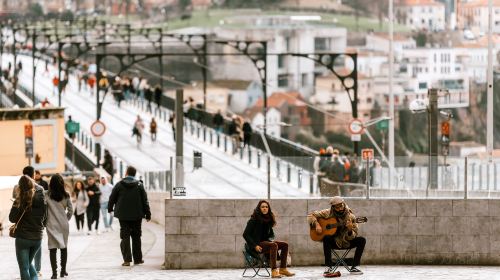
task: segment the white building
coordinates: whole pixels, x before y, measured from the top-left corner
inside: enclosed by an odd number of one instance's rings
[[[347,39],[347,29],[333,26],[308,24],[306,20],[289,16],[273,16],[251,17],[239,16],[224,22],[224,24],[212,30],[216,37],[231,40],[243,40],[268,41],[268,47],[267,52],[271,54],[288,53],[296,53],[345,52]],[[268,55],[267,64],[267,76],[268,92],[298,90],[304,97],[308,97],[314,90],[314,79],[315,75],[327,73],[327,69],[318,65],[313,61],[307,58],[296,57],[288,55]],[[237,56],[225,56],[211,59],[211,76],[216,79],[244,79],[260,81],[256,68],[247,57]],[[227,53],[235,52],[234,47],[227,46],[218,50]],[[251,48],[250,52],[259,51]],[[312,20],[318,16],[311,16]]]
[[[458,20],[458,24],[461,29],[466,28],[471,30],[476,33],[476,34],[480,32],[485,33],[488,31],[488,0],[468,0],[467,2],[463,1],[457,1]],[[500,0],[493,0],[493,32],[500,33]]]
[[[272,107],[269,107],[266,115],[267,119],[267,124],[277,124],[281,122],[281,115],[280,111]],[[257,111],[253,116],[249,116],[251,117],[251,126],[254,128],[258,129],[263,126],[264,122],[264,116],[262,111]],[[281,137],[281,126],[279,125],[269,125],[266,132],[270,135],[276,137]]]
[[[443,3],[432,0],[402,0],[395,7],[395,15],[398,23],[409,26],[415,30],[420,30],[422,29],[436,31],[444,30],[446,25],[445,15],[446,17],[445,6]]]
[[[376,51],[388,54],[389,52],[389,44],[390,42],[388,33],[371,33],[366,36],[366,49],[369,50]],[[394,56],[396,61],[400,60],[402,56],[403,50],[408,49],[412,49],[416,48],[416,41],[412,38],[410,36],[406,36],[398,34],[394,34],[394,40],[393,44],[394,50]]]
[[[462,49],[454,48],[417,48],[405,50],[399,69],[400,74],[405,76],[410,80],[409,89],[417,95],[426,95],[429,88],[445,88],[450,91],[450,95],[446,99],[440,100],[441,104],[445,103],[464,106],[468,106],[469,102],[469,79],[468,74],[462,62],[463,53]]]

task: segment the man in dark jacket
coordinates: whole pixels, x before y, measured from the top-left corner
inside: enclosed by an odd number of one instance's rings
[[[39,170],[35,170],[34,179],[36,183],[37,184],[41,186],[46,191],[48,191],[48,183],[44,180],[43,179]]]
[[[92,229],[92,225],[95,221],[95,228],[96,234],[98,234],[98,230],[100,211],[100,200],[101,192],[95,181],[95,179],[93,176],[89,176],[87,180],[87,186],[86,190],[89,198],[89,203],[87,209],[88,234],[90,235]]]
[[[142,256],[141,241],[141,225],[143,217],[149,222],[151,218],[151,214],[147,194],[141,181],[135,179],[136,171],[135,167],[129,166],[126,172],[126,177],[115,185],[109,199],[108,210],[109,214],[114,211],[114,217],[118,218],[120,223],[120,237],[122,240],[120,246],[124,262],[121,266],[130,266],[133,255],[134,264],[136,265],[144,263]],[[132,253],[131,255],[130,238],[132,238]]]
[[[221,110],[218,110],[216,114],[215,114],[213,118],[213,122],[215,129],[218,133],[222,133],[223,131],[224,119],[221,113]]]

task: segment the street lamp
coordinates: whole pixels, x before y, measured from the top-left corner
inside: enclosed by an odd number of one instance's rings
[[[271,126],[289,127],[292,125],[282,122],[278,122],[280,123],[269,124],[269,123],[265,125],[257,125],[256,127],[258,130],[262,140],[265,148],[268,155],[267,160],[267,199],[270,200],[271,198],[271,173],[270,169],[271,161],[272,154],[265,134],[266,134],[267,128]]]

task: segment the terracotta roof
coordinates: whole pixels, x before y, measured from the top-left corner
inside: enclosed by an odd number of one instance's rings
[[[282,106],[285,102],[293,106],[304,106],[305,104],[299,92],[274,92],[267,100],[267,104],[269,108],[271,107],[278,108]],[[263,100],[264,99],[260,98],[256,101],[255,107],[263,107]]]

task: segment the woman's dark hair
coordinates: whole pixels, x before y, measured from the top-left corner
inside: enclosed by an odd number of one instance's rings
[[[259,221],[263,223],[271,223],[272,228],[276,225],[276,221],[275,216],[271,209],[269,202],[265,200],[261,200],[258,204],[253,213],[251,216],[252,219]],[[264,215],[261,211],[260,208],[263,203],[266,203],[268,207],[268,214]]]
[[[49,185],[49,197],[53,200],[57,201],[58,202],[62,201],[64,198],[68,198],[69,194],[65,191],[65,184],[64,180],[60,174],[56,174],[51,177],[51,179]]]
[[[84,185],[82,181],[79,180],[74,183],[74,185],[73,194],[77,197],[80,191],[84,191]],[[81,190],[78,189],[77,186],[79,183],[81,187]]]
[[[31,211],[34,193],[34,186],[35,186],[31,178],[26,175],[22,175],[18,183],[18,195],[15,201],[15,206],[26,211]]]

